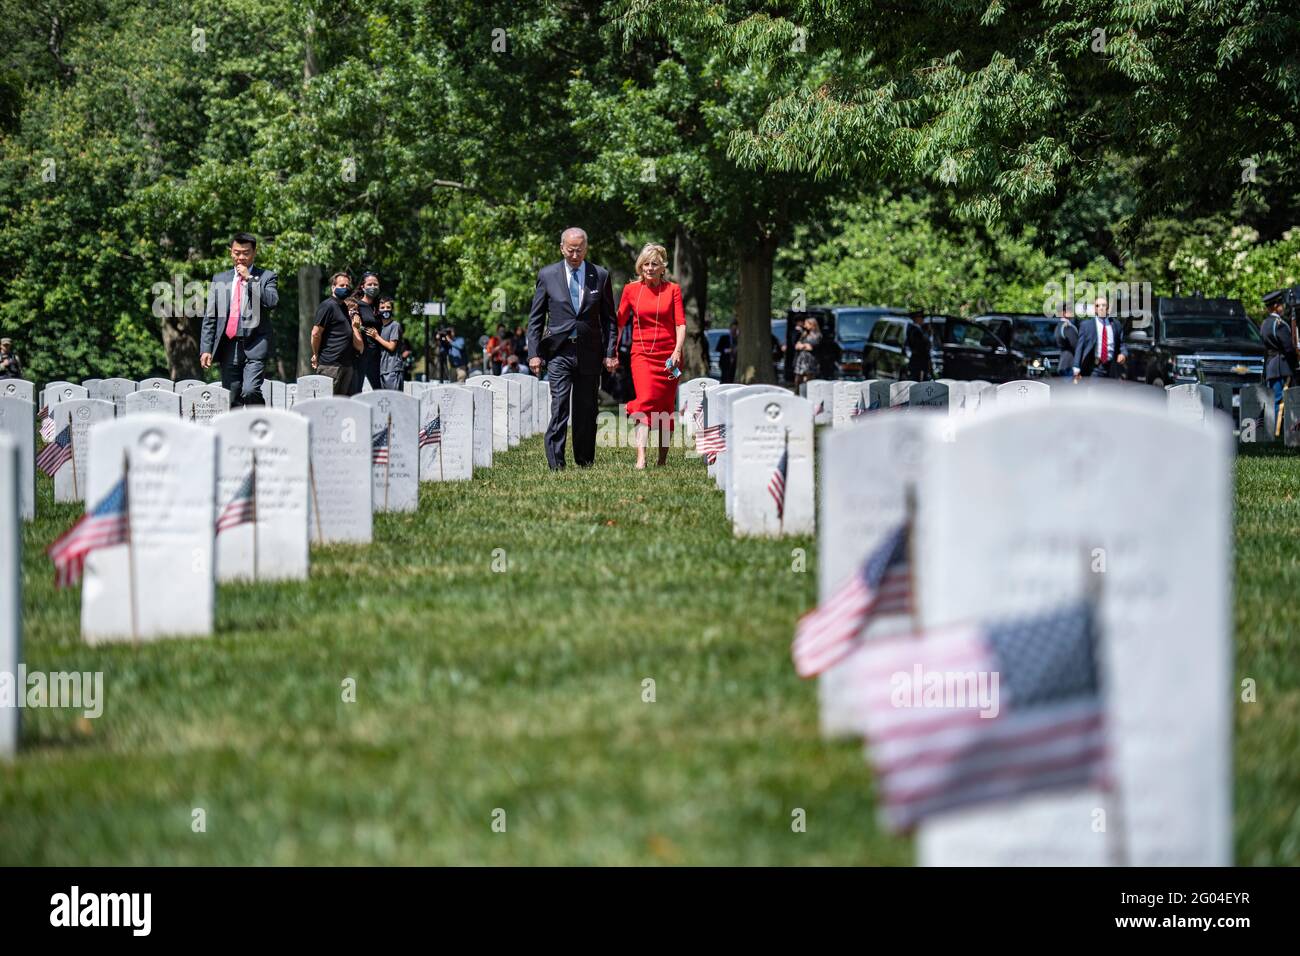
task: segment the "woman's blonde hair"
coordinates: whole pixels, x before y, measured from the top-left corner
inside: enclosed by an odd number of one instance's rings
[[[646,243],[635,260],[634,272],[639,280],[644,278],[642,271],[644,265],[649,259],[657,257],[664,265],[664,278],[667,278],[668,257],[666,247],[653,243]]]

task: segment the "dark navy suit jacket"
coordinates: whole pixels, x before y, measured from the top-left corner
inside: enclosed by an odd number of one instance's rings
[[[1077,318],[1078,338],[1073,359],[1073,367],[1080,369],[1082,376],[1086,377],[1092,375],[1097,362],[1098,342],[1096,317],[1090,316]],[[1111,316],[1107,320],[1110,331],[1110,364],[1101,372],[1114,377],[1116,356],[1122,354],[1127,357],[1127,347],[1123,343],[1123,332],[1121,323]]]
[[[562,260],[539,269],[536,289],[530,312],[527,333],[527,343],[529,358],[541,355],[540,343],[544,333],[568,338],[576,328],[577,340],[574,346],[578,373],[595,374],[601,372],[601,358],[616,357],[617,328],[613,294],[608,271],[589,261],[584,262],[583,289],[578,311],[573,310],[568,284],[566,263]]]

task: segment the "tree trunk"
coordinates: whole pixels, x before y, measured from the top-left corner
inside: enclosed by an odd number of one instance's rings
[[[319,265],[305,265],[298,268],[298,351],[297,364],[298,376],[312,374],[311,361],[311,334],[315,311],[318,305],[321,285],[321,269]],[[308,7],[304,38],[304,57],[303,74],[304,86],[308,85],[319,72],[318,64],[315,57],[313,43],[316,30],[314,8]]]
[[[708,347],[704,332],[707,320],[707,297],[708,271],[706,254],[683,224],[678,223],[675,229],[673,270],[676,280],[680,286],[686,322],[686,334],[683,349],[683,380],[707,376],[709,372]]]
[[[739,332],[735,381],[739,383],[775,383],[771,343],[771,296],[774,258],[778,243],[775,236],[769,235],[761,237],[741,251],[737,300]]]
[[[319,304],[322,269],[317,265],[299,267],[298,274],[298,353],[297,372],[298,376],[312,374],[310,362],[311,356],[311,333],[316,309]]]
[[[198,363],[199,349],[199,319],[185,316],[183,302],[174,304],[171,315],[164,316],[161,321],[161,337],[168,363],[169,375],[174,381],[205,378]]]

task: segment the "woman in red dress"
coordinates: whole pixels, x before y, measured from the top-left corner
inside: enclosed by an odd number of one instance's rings
[[[646,244],[636,259],[635,270],[638,278],[624,286],[618,311],[619,332],[632,321],[630,363],[636,398],[627,405],[627,412],[637,423],[637,469],[645,469],[648,434],[652,426],[656,430],[659,466],[666,463],[676,410],[677,379],[670,372],[670,368],[679,370],[685,336],[685,323],[680,286],[666,280],[667,251],[662,245]]]

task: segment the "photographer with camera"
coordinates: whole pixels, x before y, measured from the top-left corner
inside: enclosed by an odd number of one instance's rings
[[[1272,392],[1275,404],[1276,421],[1281,429],[1283,396],[1286,388],[1297,383],[1298,355],[1296,345],[1296,304],[1295,299],[1296,289],[1274,290],[1262,297],[1268,312],[1259,329],[1265,345],[1265,379]]]
[[[467,379],[467,360],[464,338],[457,335],[454,326],[447,326],[438,331],[437,338],[439,353],[439,377],[445,381],[450,381],[453,372],[458,383]]]

